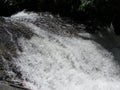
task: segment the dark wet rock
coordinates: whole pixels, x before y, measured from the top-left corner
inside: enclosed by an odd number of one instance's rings
[[[38,19],[34,22],[33,22],[36,26],[40,27],[45,30],[58,35],[69,36],[77,36],[77,33],[84,31],[85,31],[85,25],[81,23],[71,19],[72,18],[62,17],[58,16],[60,15],[53,15],[47,12],[45,13],[39,13],[39,18],[36,18]]]
[[[1,82],[0,85],[0,90],[31,90],[26,88],[19,86],[18,86],[14,84],[7,83],[3,82]]]
[[[1,17],[0,18],[0,81],[6,81],[10,80],[9,81],[13,78],[17,79],[21,79],[21,75],[22,76],[17,67],[14,66],[13,61],[14,63],[14,58],[18,57],[17,52],[18,51],[22,51],[22,47],[18,44],[18,39],[21,37],[23,37],[27,39],[29,39],[35,34],[30,30],[31,29],[27,27],[23,24],[18,22],[14,22],[10,20],[12,19]],[[9,87],[5,87],[4,89],[4,86],[2,90],[11,90],[6,88],[8,88]],[[17,89],[11,89],[12,90],[19,90]]]

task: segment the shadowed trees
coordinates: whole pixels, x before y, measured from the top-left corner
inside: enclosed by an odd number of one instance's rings
[[[1,11],[0,15],[3,16],[8,16],[12,14],[22,10],[25,9],[31,11],[40,12],[47,11],[51,12],[55,14],[59,14],[63,16],[68,16],[73,17],[80,21],[83,20],[83,21],[88,20],[90,20],[98,23],[103,26],[108,26],[112,23],[114,27],[116,34],[120,34],[120,0],[0,0],[0,11]]]

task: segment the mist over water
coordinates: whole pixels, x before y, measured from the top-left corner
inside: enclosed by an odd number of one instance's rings
[[[44,30],[41,26],[35,23],[39,18],[39,14],[33,13],[29,13],[21,12],[17,14],[12,16],[11,15],[11,20],[16,21],[22,23],[27,27],[30,28],[31,31],[35,33],[35,34],[30,40],[26,39],[23,37],[19,38],[18,43],[22,48],[22,52],[18,51],[19,56],[18,57],[14,63],[17,67],[19,67],[20,71],[22,74],[23,82],[24,86],[31,89],[32,90],[120,90],[120,78],[119,65],[115,62],[113,54],[105,49],[99,44],[96,42],[92,40],[85,40],[82,38],[74,36],[57,35],[57,34],[49,32],[48,30]],[[86,32],[84,32],[77,35],[80,35],[85,36],[91,38],[92,38],[92,35]]]

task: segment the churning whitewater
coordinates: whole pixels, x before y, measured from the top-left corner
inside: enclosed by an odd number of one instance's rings
[[[48,30],[44,28],[42,24],[39,24],[39,18],[44,18],[38,14],[34,13],[25,13],[24,11],[10,17],[13,22],[17,22],[22,23],[31,30],[34,34],[30,40],[26,39],[23,37],[19,38],[19,42],[18,43],[22,48],[22,52],[19,51],[17,52],[19,56],[15,59],[14,64],[18,67],[19,67],[20,71],[22,74],[23,81],[22,81],[24,86],[32,90],[120,90],[120,78],[119,65],[115,62],[113,54],[105,49],[99,44],[91,39],[84,39],[78,36],[81,35],[88,38],[92,38],[92,35],[88,33],[84,32],[79,33],[77,38],[75,35],[68,36],[66,32],[60,28],[61,33],[60,35],[58,30],[55,27],[53,33],[51,29],[51,31],[49,31],[50,26],[49,28],[48,26]],[[47,16],[46,14],[46,18],[49,17],[53,19],[54,17],[51,15]],[[70,27],[72,26],[68,24],[66,26]],[[44,26],[48,25],[43,22]],[[54,23],[57,27],[58,25]],[[54,32],[58,32],[57,34],[55,33]]]

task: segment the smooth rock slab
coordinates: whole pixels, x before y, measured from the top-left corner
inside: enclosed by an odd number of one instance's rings
[[[11,86],[7,84],[0,84],[0,90],[29,90],[31,89],[27,89],[16,87]]]

